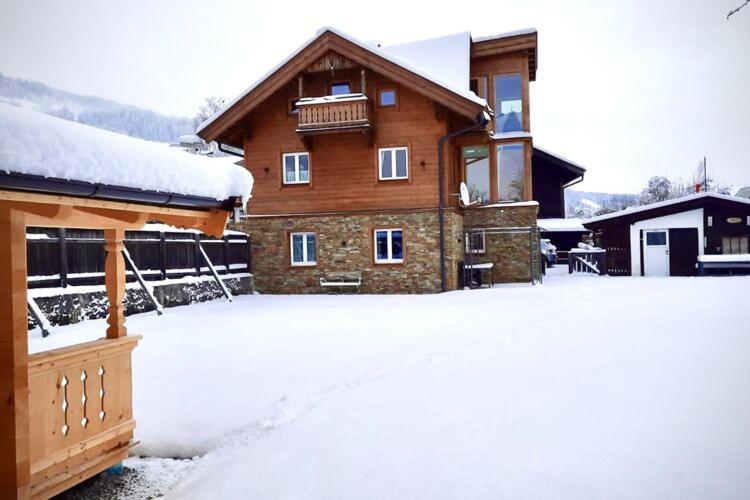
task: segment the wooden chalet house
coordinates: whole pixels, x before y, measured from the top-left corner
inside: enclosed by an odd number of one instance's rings
[[[243,149],[246,166],[255,178],[254,195],[242,230],[251,234],[253,269],[258,290],[267,293],[318,293],[328,285],[355,284],[365,293],[423,293],[459,288],[459,265],[469,252],[479,260],[493,264],[494,281],[529,281],[538,271],[538,250],[529,235],[536,226],[538,203],[534,202],[529,87],[537,73],[537,33],[534,29],[480,38],[464,33],[386,48],[363,42],[327,27],[199,127],[197,132],[203,139]],[[477,234],[465,241],[465,230],[479,227],[527,228],[527,233]],[[481,203],[464,208],[456,195],[463,180],[468,184],[472,199],[480,198]]]

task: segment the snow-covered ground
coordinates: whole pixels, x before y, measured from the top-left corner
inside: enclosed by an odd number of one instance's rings
[[[134,353],[134,405],[140,454],[159,457],[197,457],[191,469],[181,460],[174,466],[186,476],[167,495],[176,498],[747,498],[750,493],[750,311],[750,277],[652,278],[566,277],[559,265],[542,285],[504,285],[489,289],[425,296],[244,296],[232,303],[216,302],[169,309],[162,318],[148,314],[128,318],[129,332],[145,335]],[[101,320],[56,329],[48,340],[32,335],[33,351],[100,336],[106,326]],[[148,471],[137,458],[128,462]]]

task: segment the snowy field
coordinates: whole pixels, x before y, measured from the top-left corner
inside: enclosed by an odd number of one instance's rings
[[[134,408],[141,456],[195,459],[187,461],[131,458],[126,464],[157,477],[171,498],[580,498],[737,499],[750,497],[750,278],[648,278],[568,277],[556,269],[543,285],[502,285],[491,289],[426,296],[244,296],[231,303],[221,301],[167,310],[162,318],[150,314],[128,317],[129,332],[145,336],[134,352]],[[57,329],[48,340],[33,334],[30,347],[35,351],[101,336],[106,326],[102,320]]]

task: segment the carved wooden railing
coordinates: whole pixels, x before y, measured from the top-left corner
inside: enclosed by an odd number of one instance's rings
[[[329,96],[317,98],[310,98],[302,99],[297,103],[299,119],[297,132],[314,131],[343,128],[370,127],[369,114],[369,101],[367,97],[361,94],[349,94],[342,96]]]
[[[132,409],[131,353],[141,337],[132,335],[114,339],[104,339],[30,355],[28,364],[29,380],[29,424],[31,491],[33,497],[48,497],[64,490],[76,483],[127,458],[135,425]]]

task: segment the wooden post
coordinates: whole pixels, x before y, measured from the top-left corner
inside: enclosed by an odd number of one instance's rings
[[[299,99],[302,99],[303,97],[303,78],[304,77],[300,76],[298,78],[298,95]]]
[[[194,236],[194,256],[195,272],[195,276],[201,276],[201,262],[200,237],[200,233],[196,233]]]
[[[230,272],[229,246],[228,236],[222,236],[223,244],[223,258],[225,269],[225,274],[229,274]]]
[[[161,276],[161,280],[166,280],[167,276],[166,267],[166,238],[164,232],[159,232],[159,261]]]
[[[59,263],[60,287],[64,288],[67,287],[68,264],[67,253],[66,230],[65,228],[58,228],[58,247]]]
[[[366,73],[365,69],[361,69],[361,94],[365,95],[366,93]]]
[[[28,349],[26,281],[26,244],[24,215],[18,211],[0,207],[0,486],[0,499],[28,498],[30,478],[28,376]]]
[[[109,300],[107,338],[114,339],[127,335],[127,330],[125,326],[124,306],[123,302],[125,294],[126,276],[125,264],[122,252],[124,248],[123,242],[125,234],[124,229],[105,229],[104,232],[106,257],[105,262],[105,286],[107,294]]]

